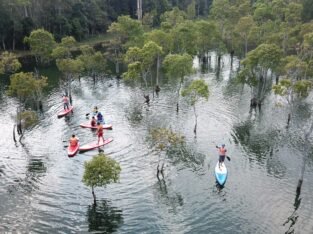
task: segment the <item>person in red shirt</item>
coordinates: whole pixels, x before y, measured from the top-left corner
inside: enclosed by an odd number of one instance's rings
[[[64,109],[65,111],[67,109],[68,111],[69,107],[69,99],[67,95],[63,95],[63,99]]]
[[[95,117],[93,116],[90,124],[91,124],[92,127],[95,127],[97,123]]]
[[[100,139],[101,137],[104,143],[103,130],[103,125],[102,124],[98,122],[97,125],[97,132],[98,140],[98,144],[99,146]]]
[[[74,133],[70,139],[70,146],[74,146],[72,147],[77,146],[79,140],[75,135]]]
[[[219,157],[219,167],[221,167],[221,164],[224,162],[227,150],[226,151],[225,144],[221,144],[223,145],[220,147],[216,146],[217,149],[218,147]]]

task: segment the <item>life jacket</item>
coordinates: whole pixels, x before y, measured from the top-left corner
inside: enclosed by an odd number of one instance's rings
[[[91,126],[94,126],[92,127],[96,126],[96,121],[97,120],[93,119],[91,121]]]
[[[98,134],[102,134],[101,133],[103,134],[103,126],[100,124],[97,129],[98,129]]]
[[[72,146],[76,146],[78,143],[78,139],[77,138],[73,138],[73,136],[70,140],[70,145]]]
[[[101,113],[98,113],[97,115],[97,119],[100,123],[101,122],[103,121],[103,117]]]
[[[220,147],[219,150],[219,155],[224,156],[226,155],[226,148]]]

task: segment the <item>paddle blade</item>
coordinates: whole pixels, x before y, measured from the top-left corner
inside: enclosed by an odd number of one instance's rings
[[[86,113],[86,116],[89,116],[90,114],[91,113]]]
[[[231,161],[230,157],[228,156],[226,156],[229,162],[230,161]]]

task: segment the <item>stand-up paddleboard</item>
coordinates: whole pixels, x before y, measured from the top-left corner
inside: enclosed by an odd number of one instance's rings
[[[214,175],[215,173],[216,181],[217,181],[219,185],[224,185],[226,181],[228,172],[227,173],[227,169],[226,166],[224,162],[220,164],[220,168],[219,166],[219,162],[218,161],[215,167],[215,170]]]
[[[75,146],[71,146],[69,145],[67,150],[68,154],[69,157],[76,156],[74,155],[78,152],[79,148],[79,143]]]
[[[59,112],[57,116],[59,117],[59,118],[64,116],[71,112],[73,110],[73,106],[70,106],[69,109],[66,109]]]
[[[97,129],[97,125],[95,126],[91,126],[91,123],[89,122],[84,123],[80,124],[81,127],[86,128]],[[103,127],[105,129],[112,129],[112,125],[110,124],[104,124]]]
[[[90,150],[98,148],[107,144],[113,141],[113,139],[112,138],[108,138],[107,140],[106,138],[104,142],[102,142],[102,141],[101,139],[99,145],[98,146],[98,141],[95,141],[87,144],[80,147],[79,146],[79,151],[81,152]]]

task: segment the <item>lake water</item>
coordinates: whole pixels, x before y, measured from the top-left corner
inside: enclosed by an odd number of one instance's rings
[[[142,83],[130,84],[114,78],[103,78],[94,85],[91,78],[83,78],[73,82],[73,96],[74,114],[65,118],[58,119],[56,115],[61,108],[61,100],[62,90],[59,84],[59,74],[52,70],[40,70],[48,74],[51,84],[44,102],[44,113],[40,117],[40,122],[30,131],[26,132],[23,144],[13,142],[12,131],[17,101],[5,95],[4,89],[9,81],[5,79],[0,80],[0,132],[0,233],[190,233],[313,233],[313,180],[312,157],[307,161],[303,184],[300,196],[296,197],[296,187],[305,153],[303,140],[304,130],[309,125],[311,103],[299,105],[289,128],[285,129],[287,118],[287,108],[275,106],[275,96],[268,94],[262,106],[262,110],[249,113],[250,89],[234,82],[238,60],[231,70],[229,57],[224,56],[222,70],[218,76],[213,68],[203,74],[199,72],[185,81],[197,78],[203,79],[209,84],[210,94],[208,101],[202,101],[197,104],[198,117],[198,129],[196,137],[193,132],[194,122],[193,110],[181,97],[180,102],[180,112],[176,113],[177,82],[161,79],[161,91],[158,96],[151,97],[150,105],[144,104]],[[68,158],[66,150],[67,141],[74,132],[83,144],[96,139],[95,133],[88,129],[79,128],[79,124],[86,121],[85,114],[90,112],[96,104],[107,122],[113,125],[113,131],[105,131],[105,138],[111,137],[115,140],[103,148],[104,153],[119,162],[122,169],[119,183],[109,185],[105,188],[95,188],[98,204],[94,208],[91,190],[82,183],[84,168],[84,162],[90,160],[98,151],[91,151]],[[165,170],[165,179],[160,181],[156,177],[156,171],[158,156],[149,139],[149,130],[159,127],[166,127],[184,135],[186,139],[186,146],[182,154],[168,155]],[[230,175],[223,189],[216,186],[213,170],[218,158],[215,145],[225,143],[231,160],[226,163]],[[215,60],[213,56],[211,66],[215,66]],[[196,59],[194,66],[198,67]]]

